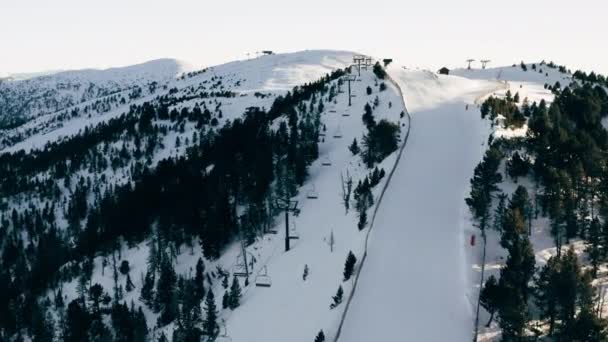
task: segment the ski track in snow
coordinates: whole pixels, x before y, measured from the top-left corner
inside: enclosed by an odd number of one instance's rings
[[[476,110],[464,108],[475,97],[497,88],[497,82],[464,81],[454,77],[444,78],[422,72],[399,71],[392,71],[405,92],[406,104],[417,109],[412,115],[413,127],[404,152],[404,157],[398,165],[377,216],[374,229],[370,236],[367,261],[361,272],[357,289],[345,321],[340,341],[394,341],[397,335],[401,341],[466,341],[472,338],[473,316],[471,301],[466,297],[471,288],[472,274],[468,273],[465,252],[466,246],[462,224],[465,210],[463,201],[473,169],[483,155],[484,142],[489,131]],[[428,79],[416,84],[440,88],[428,93],[425,89],[407,89],[410,76]]]

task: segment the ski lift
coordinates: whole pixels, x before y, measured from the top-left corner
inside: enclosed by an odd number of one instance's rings
[[[346,112],[343,112],[342,116],[345,117],[351,116],[350,115],[350,113]]]
[[[329,110],[329,113],[336,113],[336,110],[332,109],[333,110]]]
[[[271,287],[272,283],[271,277],[269,276],[268,275],[266,266],[265,265],[261,271],[260,271],[255,280],[255,286],[258,287]]]
[[[332,164],[330,159],[327,156],[323,158],[321,163],[323,167],[324,166],[331,166]]]
[[[300,236],[296,228],[296,226],[295,222],[293,222],[291,228],[290,226],[289,235],[289,239],[293,239],[295,240],[299,239]]]
[[[339,125],[333,135],[334,138],[342,138],[342,132],[340,127]]]
[[[246,264],[245,263],[245,258],[244,258],[242,253],[240,253],[237,257],[236,263],[233,267],[232,272],[234,276],[241,277],[248,277],[249,275],[249,270]]]
[[[318,194],[315,190],[315,187],[313,183],[311,187],[311,188],[307,193],[307,198],[310,199],[316,199],[318,198]]]

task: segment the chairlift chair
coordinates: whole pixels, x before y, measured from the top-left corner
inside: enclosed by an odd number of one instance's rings
[[[289,239],[292,240],[296,240],[300,238],[300,236],[296,228],[296,226],[295,222],[292,222],[289,231]]]
[[[240,253],[237,257],[237,258],[236,262],[232,269],[232,272],[234,276],[241,277],[247,277],[249,276],[247,267],[246,267],[243,255]]]
[[[334,138],[342,138],[342,132],[340,127],[339,125],[333,135]]]
[[[321,163],[323,167],[324,166],[330,166],[332,165],[331,161],[328,157],[324,157]]]
[[[311,188],[307,193],[307,198],[310,199],[316,199],[318,198],[318,194],[315,190],[315,188],[314,183],[311,187]]]
[[[271,277],[268,275],[266,266],[264,266],[262,270],[260,272],[256,277],[255,282],[255,286],[258,287],[271,287],[272,283]]]
[[[350,113],[346,112],[343,112],[342,116],[345,117],[351,116],[350,115]]]

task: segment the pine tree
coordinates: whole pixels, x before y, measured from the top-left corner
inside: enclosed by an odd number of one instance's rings
[[[509,254],[505,267],[501,268],[499,286],[503,294],[501,302],[498,309],[499,318],[499,322],[503,332],[503,338],[511,340],[519,340],[525,335],[525,331],[529,318],[528,305],[527,301],[530,290],[528,285],[534,273],[535,260],[533,250],[527,235],[523,234],[515,236],[508,246]]]
[[[141,300],[149,306],[153,306],[154,294],[155,276],[154,272],[150,272],[149,269],[146,273],[140,295]]]
[[[502,228],[505,222],[506,208],[506,201],[507,195],[505,194],[499,194],[498,197],[499,200],[496,208],[494,214],[494,221],[493,228],[497,231],[502,231]]]
[[[348,281],[353,273],[354,267],[356,263],[357,260],[355,256],[352,252],[353,251],[349,251],[349,253],[345,262],[343,274],[344,276],[344,281]]]
[[[332,309],[336,307],[340,304],[341,304],[343,297],[343,289],[341,285],[340,285],[336,293],[336,295],[332,296],[333,303],[330,305],[330,309]]]
[[[353,141],[349,146],[349,150],[353,155],[357,155],[360,151],[360,149],[358,145],[357,140],[355,137]]]
[[[370,130],[374,127],[376,123],[374,118],[372,109],[369,103],[365,103],[367,104],[364,107],[364,113],[362,116],[362,120],[368,130]]]
[[[367,224],[367,214],[365,210],[359,212],[359,218],[358,225],[357,225],[359,230],[360,230],[364,229]]]
[[[597,217],[592,220],[592,221],[589,227],[589,233],[587,239],[587,246],[586,251],[589,256],[590,262],[593,268],[592,273],[594,277],[597,275],[597,271],[601,260],[601,252],[600,248],[601,238],[601,223]]]
[[[206,315],[205,319],[203,323],[203,335],[207,336],[212,340],[216,337],[219,331],[219,327],[217,323],[217,318],[218,312],[216,307],[214,295],[211,289],[207,293],[205,304],[205,311]]]
[[[170,323],[177,315],[177,298],[176,287],[177,277],[173,268],[173,267],[166,256],[161,263],[161,270],[156,292],[155,304],[157,309],[161,311],[161,314],[159,318],[159,323],[161,326]]]
[[[65,304],[64,303],[62,288],[61,285],[55,295],[55,299],[54,302],[56,309],[63,308]]]
[[[226,290],[222,298],[222,308],[225,309],[229,308],[230,300],[230,291],[228,290]]]
[[[315,338],[314,342],[325,342],[325,336],[323,332],[323,330],[320,330],[316,337]]]
[[[541,270],[536,280],[536,289],[535,294],[536,304],[540,311],[540,315],[541,319],[549,319],[549,336],[553,335],[558,308],[557,305],[557,297],[559,294],[559,273],[560,261],[559,257],[555,256],[549,259],[546,264]]]
[[[203,260],[199,256],[199,258],[196,265],[196,269],[194,281],[195,294],[199,301],[201,301],[204,297],[205,293],[204,286],[204,274],[205,268]]]
[[[495,277],[492,274],[486,281],[484,286],[480,294],[480,303],[490,314],[490,318],[486,324],[486,328],[490,326],[493,320],[494,316],[500,305],[501,296],[502,296],[501,290]]]
[[[233,281],[230,289],[229,302],[229,308],[233,310],[237,308],[240,305],[241,291],[240,285],[237,278],[235,277],[234,276]]]

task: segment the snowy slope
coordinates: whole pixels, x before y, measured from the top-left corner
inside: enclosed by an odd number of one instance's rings
[[[473,277],[466,269],[464,231],[461,222],[465,211],[463,199],[468,187],[470,175],[483,153],[488,127],[480,119],[478,111],[472,109],[475,98],[501,87],[500,82],[467,80],[459,77],[437,76],[425,71],[409,71],[394,67],[389,71],[403,90],[406,103],[412,116],[412,128],[404,153],[380,208],[370,237],[367,262],[361,272],[357,289],[342,330],[340,341],[393,341],[397,335],[402,341],[465,341],[471,339],[472,323],[472,310],[468,292]],[[471,110],[466,110],[466,104],[471,104]]]
[[[0,112],[4,100],[7,104],[15,97],[36,104],[40,101],[40,94],[50,93],[53,100],[64,99],[53,107],[37,106],[29,105],[27,115],[28,121],[18,127],[4,130],[0,128],[0,152],[9,152],[43,147],[46,143],[72,136],[85,128],[107,121],[128,111],[130,105],[153,100],[170,93],[175,97],[193,97],[202,92],[234,92],[235,98],[215,98],[213,106],[221,105],[225,120],[239,117],[249,106],[269,107],[277,95],[283,95],[294,87],[315,81],[333,70],[348,66],[354,53],[350,52],[322,50],[300,52],[259,57],[254,59],[232,62],[184,74],[193,68],[183,63],[172,60],[159,60],[129,67],[98,70],[67,71],[52,75],[21,81],[10,82],[0,85]],[[83,115],[85,107],[90,107],[97,101],[102,101],[113,95],[127,100],[123,104],[116,100],[102,110]],[[192,108],[199,100],[183,101],[175,107],[179,110],[184,107]],[[131,98],[132,87],[141,88],[141,95]],[[75,116],[66,114],[77,109],[81,114]],[[85,84],[93,88],[85,94]],[[152,82],[156,82],[152,90],[148,89]],[[0,119],[6,114],[0,113]]]
[[[363,166],[359,156],[353,156],[347,147],[356,138],[360,143],[366,130],[361,120],[364,105],[379,100],[374,110],[376,120],[386,119],[400,124],[403,136],[407,128],[407,120],[400,115],[403,111],[401,96],[389,82],[385,91],[379,91],[380,83],[371,71],[367,69],[352,86],[353,98],[349,108],[345,84],[333,103],[324,99],[325,105],[322,121],[326,128],[324,140],[320,144],[320,157],[309,169],[310,176],[297,197],[301,214],[289,220],[300,236],[288,253],[284,253],[284,223],[282,215],[276,219],[276,229],[279,234],[266,236],[246,249],[257,261],[248,287],[243,283],[242,305],[234,311],[226,310],[222,312],[222,332],[227,331],[232,341],[251,341],[254,333],[253,341],[309,341],[320,328],[329,333],[337,327],[344,305],[330,311],[329,305],[338,285],[342,284],[347,296],[350,290],[351,283],[342,283],[342,270],[347,253],[351,250],[360,258],[366,233],[357,229],[357,215],[353,207],[346,213],[340,197],[340,176],[350,174],[355,184],[371,171]],[[282,95],[294,86],[314,81],[337,68],[348,66],[353,54],[347,52],[307,51],[300,53],[262,57],[252,60],[235,62],[207,69],[206,71],[172,81],[169,86],[175,98],[181,98],[200,91],[227,90],[237,93],[236,97],[207,99],[202,102],[209,106],[221,103],[224,122],[242,115],[242,110],[250,106],[268,107],[277,95]],[[123,246],[116,262],[127,260],[131,263],[131,277],[136,287],[135,291],[124,294],[124,300],[140,306],[139,292],[146,267],[147,242],[130,248]],[[232,272],[239,251],[239,245],[235,243],[223,253],[219,260],[213,262],[206,260],[207,270],[213,280],[213,289],[220,308],[223,291],[220,280],[213,275],[217,267]],[[175,261],[175,271],[182,275],[191,272],[202,252],[197,243],[193,248],[182,248]],[[91,282],[100,284],[110,293],[114,283],[111,266],[103,268],[103,257],[97,257]],[[270,288],[257,288],[252,284],[264,265],[267,269],[274,285]],[[67,303],[77,296],[77,279],[63,285]],[[197,99],[176,102],[171,108],[179,109],[196,105]],[[394,153],[377,166],[388,171],[395,163]],[[145,314],[151,327],[156,322],[157,314],[145,309]],[[334,252],[330,252],[328,241],[332,231],[335,239]],[[302,275],[305,264],[310,268],[309,278],[304,283]],[[175,326],[171,324],[161,329],[170,337]],[[318,194],[318,199],[308,199],[307,194],[313,188]],[[374,190],[375,197],[386,180],[386,176]],[[254,95],[257,91],[271,95],[263,98]],[[125,276],[119,275],[119,284],[126,281]],[[185,135],[193,133],[188,125]],[[367,87],[373,90],[371,95],[366,94]],[[84,124],[91,124],[91,120],[83,119]],[[175,136],[170,135],[167,141],[175,140]],[[322,165],[329,158],[331,165]],[[160,328],[153,332],[158,337]]]
[[[326,102],[322,120],[328,130],[319,147],[320,157],[309,169],[310,176],[296,198],[301,213],[289,220],[299,236],[288,253],[284,251],[284,223],[282,215],[275,222],[276,235],[268,234],[247,248],[247,252],[256,259],[249,287],[244,285],[241,307],[221,312],[221,341],[311,342],[319,330],[323,330],[328,340],[333,340],[341,326],[340,341],[464,341],[471,340],[479,280],[480,246],[470,247],[467,238],[475,233],[464,200],[469,190],[469,179],[487,147],[487,135],[514,136],[525,134],[525,130],[510,132],[480,119],[478,105],[489,95],[504,96],[507,90],[531,101],[553,100],[543,84],[569,83],[569,76],[548,68],[546,73],[521,71],[520,66],[481,70],[455,70],[449,77],[422,70],[410,70],[394,64],[387,69],[399,87],[386,80],[387,91],[379,92],[379,81],[370,70],[364,70],[353,86],[353,104],[349,107],[346,92],[339,93],[335,102]],[[34,106],[26,123],[0,132],[14,140],[5,146],[0,142],[0,153],[39,148],[52,141],[58,141],[122,114],[132,105],[167,97],[173,99],[170,109],[210,108],[219,114],[219,126],[242,115],[246,108],[256,106],[267,109],[276,98],[296,86],[315,81],[329,72],[351,65],[353,53],[338,51],[304,51],[233,62],[182,75],[187,68],[172,60],[161,60],[127,68],[65,72],[24,81],[11,81],[0,86],[22,83],[14,88],[26,91],[63,88],[58,84],[95,84],[102,92],[87,99],[73,88],[61,111],[45,112]],[[357,214],[353,207],[347,212],[341,202],[341,176],[351,175],[355,184],[369,173],[358,157],[349,153],[348,146],[355,137],[360,143],[366,130],[361,120],[365,103],[373,103],[376,95],[380,104],[373,110],[376,121],[385,118],[400,125],[402,140],[410,127],[407,117],[401,118],[404,101],[411,116],[411,130],[399,164],[396,151],[378,166],[388,172],[396,165],[395,171],[379,206],[373,228],[357,229]],[[125,294],[124,301],[142,305],[139,296],[148,253],[147,242],[128,248],[124,245],[116,261],[129,260],[136,290]],[[219,308],[224,290],[215,274],[216,268],[233,271],[241,247],[235,242],[215,262],[205,261]],[[344,261],[349,250],[357,256],[357,287],[346,311],[345,303],[330,311],[329,306],[338,286],[343,286],[345,299],[351,297],[354,281],[342,282]],[[79,115],[61,120],[63,110],[81,109],[111,96],[128,96],[133,87],[144,88],[141,96],[90,115]],[[182,248],[174,261],[177,274],[190,274],[202,252],[199,244],[191,248]],[[154,156],[154,161],[186,152],[173,144],[176,139],[191,136],[195,125],[187,124],[184,133],[171,132],[163,141],[165,148]],[[114,283],[111,267],[102,267],[102,257],[96,257],[92,283],[100,283],[110,294]],[[253,285],[255,278],[265,268],[272,279],[272,288],[260,288]],[[62,285],[67,303],[77,296],[77,280]],[[539,232],[539,258],[550,253]],[[382,189],[388,180],[386,176],[374,190],[376,205]],[[161,330],[170,337],[175,324],[153,330],[156,337]],[[494,266],[498,265],[501,252],[497,247],[490,254]],[[158,315],[146,309],[145,314],[151,328]],[[227,92],[231,96],[200,97],[200,93]],[[311,272],[304,282],[302,275],[306,264]],[[311,189],[318,194],[317,200],[306,197]],[[153,82],[160,82],[154,91],[145,88]],[[367,249],[367,260],[360,268],[361,258]],[[332,235],[336,242],[330,252],[329,240]],[[126,278],[119,274],[119,283],[124,284]],[[366,95],[366,87],[372,88],[372,95]],[[107,178],[122,178],[115,172]],[[70,97],[84,101],[71,103]]]
[[[283,220],[278,221],[279,239],[270,239],[262,249],[271,249],[270,255],[262,251],[258,260],[263,260],[273,281],[273,286],[269,289],[252,288],[247,291],[242,306],[227,316],[227,331],[233,341],[285,341],[304,342],[313,340],[317,332],[322,329],[329,337],[333,334],[340,319],[343,305],[333,310],[328,309],[332,297],[341,283],[347,297],[353,282],[342,283],[342,272],[348,251],[352,250],[359,259],[362,254],[366,230],[360,231],[356,227],[357,217],[354,208],[346,213],[340,197],[340,176],[349,172],[355,183],[369,172],[361,163],[360,158],[351,154],[347,148],[354,138],[360,141],[365,129],[361,120],[364,104],[372,101],[376,95],[380,97],[380,105],[375,111],[376,120],[384,118],[407,125],[406,118],[400,119],[400,114],[404,109],[396,89],[389,83],[386,91],[378,93],[375,84],[375,76],[369,71],[363,71],[359,82],[353,84],[353,94],[357,95],[349,109],[346,94],[339,95],[336,104],[329,105],[322,122],[327,126],[327,135],[320,147],[320,158],[311,167],[309,180],[297,198],[302,213],[294,220],[301,237],[287,254],[283,250]],[[382,162],[380,166],[388,172],[397,158],[395,153]],[[307,192],[314,186],[319,195],[318,199],[306,199]],[[310,268],[310,275],[305,282],[302,277],[305,264]],[[332,253],[328,244],[332,231],[335,239],[335,245]],[[375,90],[371,96],[365,95],[365,89],[369,85]],[[321,162],[326,158],[331,159],[331,166],[322,166]],[[373,192],[376,198],[387,177]],[[333,137],[338,130],[342,132],[342,138]],[[402,126],[402,137],[407,130],[407,126]],[[347,112],[351,116],[341,116]]]

